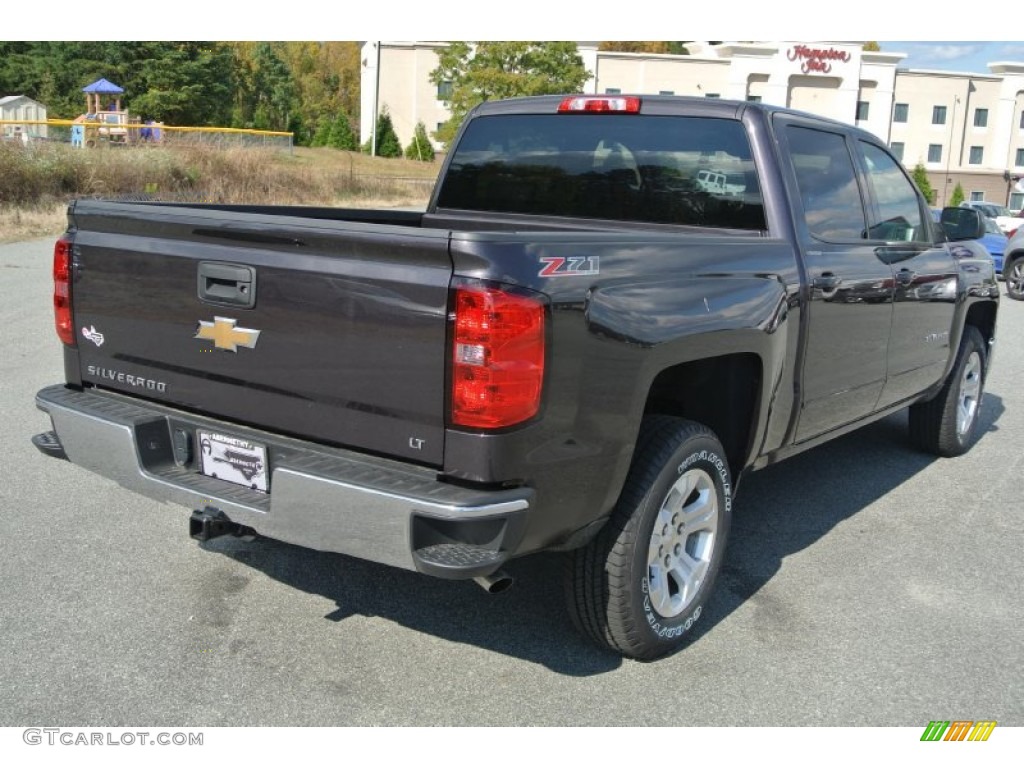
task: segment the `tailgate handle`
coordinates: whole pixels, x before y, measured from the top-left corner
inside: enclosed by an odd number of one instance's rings
[[[198,269],[198,296],[200,300],[207,303],[236,307],[251,308],[255,306],[256,288],[255,269],[248,266],[227,264],[219,262],[200,262]]]

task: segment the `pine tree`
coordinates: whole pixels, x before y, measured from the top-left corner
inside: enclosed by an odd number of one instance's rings
[[[926,169],[920,161],[914,168],[912,173],[912,177],[915,183],[929,204],[934,204],[935,200],[935,192],[932,187],[928,178]]]
[[[958,182],[954,188],[949,203],[950,206],[959,206],[965,199],[965,194],[960,182]]]
[[[311,144],[312,147],[322,147],[327,146],[332,126],[331,120],[326,117],[321,117],[317,125],[317,129],[313,137]]]
[[[396,158],[402,157],[402,148],[389,114],[386,108],[378,115],[377,128],[376,151],[377,156]]]
[[[406,149],[405,154],[406,158],[429,162],[435,160],[435,153],[426,131],[425,126],[422,121],[417,123],[414,133],[413,139]]]
[[[327,140],[327,146],[339,149],[351,151],[358,149],[358,142],[349,122],[347,115],[341,111],[331,125],[329,136]]]

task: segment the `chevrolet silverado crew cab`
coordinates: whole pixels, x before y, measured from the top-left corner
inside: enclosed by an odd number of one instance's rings
[[[69,226],[53,253],[56,330],[64,349],[64,382],[39,391],[37,401],[53,428],[33,438],[38,447],[143,494],[191,508],[190,531],[198,540],[242,531],[450,579],[475,579],[494,592],[508,585],[505,562],[536,551],[566,551],[566,594],[575,625],[596,643],[635,658],[654,658],[678,647],[701,616],[723,559],[736,490],[742,476],[909,406],[911,436],[922,449],[947,457],[964,453],[975,439],[985,375],[991,362],[999,294],[991,260],[968,241],[983,234],[979,212],[950,208],[938,224],[901,165],[876,137],[846,125],[761,104],[654,96],[568,96],[485,102],[462,124],[425,212],[78,200],[69,206]],[[731,181],[718,191],[699,177],[709,167]]]

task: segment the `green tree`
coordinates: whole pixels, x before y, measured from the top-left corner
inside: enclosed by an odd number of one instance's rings
[[[159,55],[139,61],[138,80],[133,91],[125,85],[126,95],[133,113],[175,125],[226,125],[230,118],[231,93],[234,85],[234,64],[230,49],[220,43],[198,42],[169,43],[165,49],[152,51]]]
[[[340,112],[332,123],[327,140],[326,145],[338,149],[352,151],[358,150],[358,141],[349,121],[347,116],[344,112]]]
[[[394,129],[392,121],[386,108],[381,111],[378,117],[377,123],[376,142],[376,155],[384,157],[397,158],[402,157],[402,150],[400,142]]]
[[[296,97],[296,91],[291,72],[275,52],[270,43],[261,43],[256,46],[251,82],[253,99],[256,105],[253,115],[253,126],[262,130],[287,130]]]
[[[275,44],[275,53],[288,67],[296,92],[295,109],[301,114],[305,125],[317,125],[320,117],[326,115],[333,116],[343,111],[357,125],[360,111],[360,45],[353,41],[332,42],[290,41]]]
[[[965,194],[962,186],[959,181],[954,188],[948,204],[955,207],[960,205],[965,199]]]
[[[237,127],[255,127],[294,130],[297,144],[314,144],[323,117],[328,120],[328,133],[337,113],[342,111],[358,120],[360,63],[358,42],[334,42],[290,41],[286,42],[234,42],[226,44],[233,53],[236,85],[232,97],[231,124]],[[318,140],[327,141],[327,134],[322,134]]]
[[[586,70],[574,42],[485,41],[476,43],[454,42],[440,52],[438,67],[430,73],[430,80],[440,87],[450,83],[450,92],[445,100],[452,115],[433,136],[448,146],[469,111],[482,101],[519,96],[579,92],[591,74]]]
[[[85,99],[81,89],[98,78],[106,78],[124,89],[122,104],[134,114],[158,118],[181,125],[223,125],[229,117],[231,98],[236,78],[236,68],[228,44],[212,42],[168,42],[36,41],[32,42],[0,42],[0,93],[23,93],[44,103],[51,118],[71,118],[85,111]]]
[[[864,51],[873,52],[877,52],[881,50],[879,43],[876,41],[868,41],[863,44],[862,49]]]
[[[621,52],[657,53],[664,54],[687,54],[688,50],[683,42],[659,41],[606,41],[599,43],[598,50],[602,51]]]
[[[316,147],[323,147],[328,145],[329,138],[332,126],[332,121],[327,117],[321,117],[317,124],[317,128],[309,146]]]
[[[433,161],[435,158],[435,153],[432,145],[429,139],[425,126],[422,121],[417,123],[412,140],[406,149],[405,156],[410,159],[424,161]]]
[[[936,194],[927,176],[927,172],[922,163],[919,162],[914,168],[912,172],[912,177],[915,183],[929,204],[934,204]]]

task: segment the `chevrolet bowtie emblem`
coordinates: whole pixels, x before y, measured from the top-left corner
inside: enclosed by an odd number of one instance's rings
[[[215,317],[213,322],[200,321],[194,338],[212,340],[216,348],[236,352],[238,346],[254,348],[260,334],[259,330],[240,328],[236,327],[237,321],[233,318]]]

